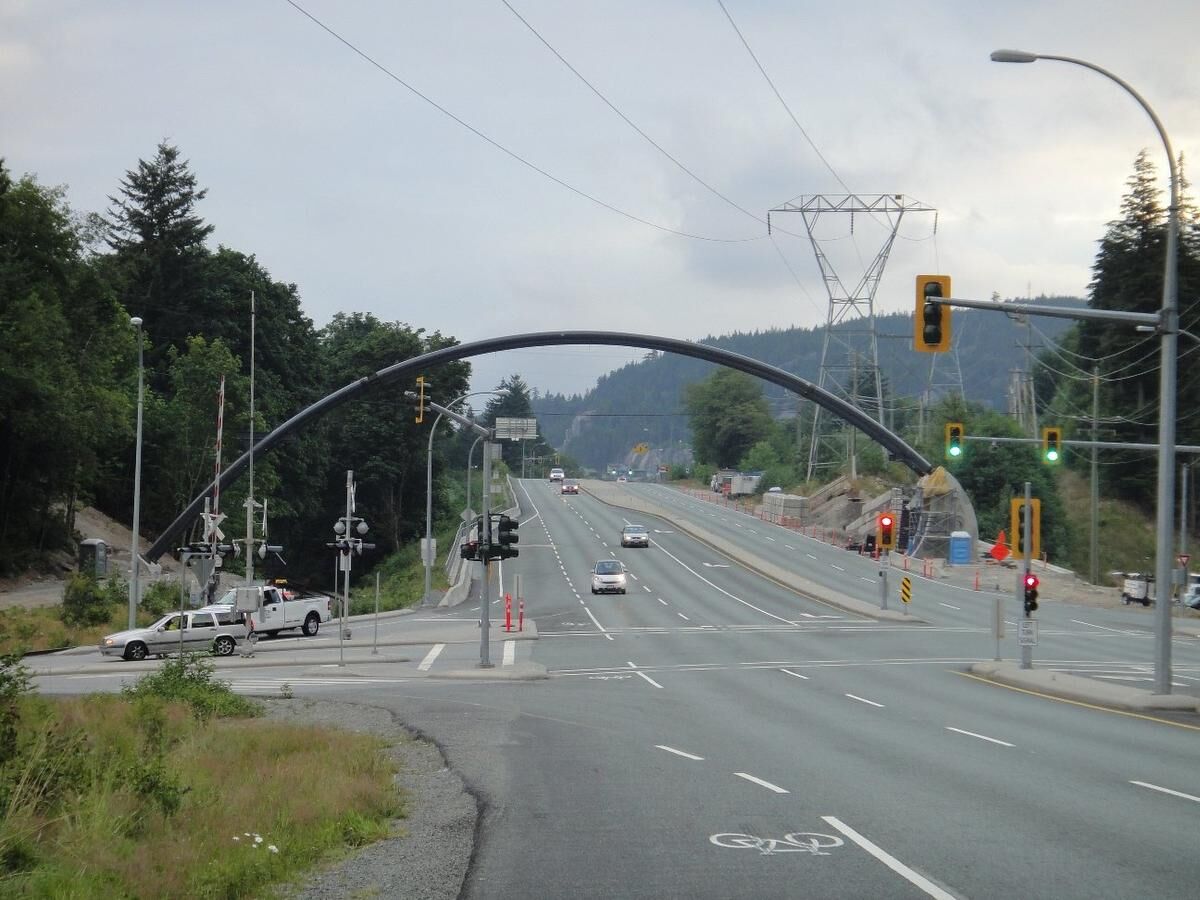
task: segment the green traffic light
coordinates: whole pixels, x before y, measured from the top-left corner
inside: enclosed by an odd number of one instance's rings
[[[1049,449],[1046,454],[1046,459],[1051,462],[1057,461],[1059,457],[1058,451],[1053,449]]]
[[[961,455],[962,451],[960,446],[954,445],[949,448],[949,454],[953,457],[957,457]]]

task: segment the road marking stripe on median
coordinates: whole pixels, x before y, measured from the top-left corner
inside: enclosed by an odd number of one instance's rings
[[[502,666],[512,666],[515,661],[515,641],[511,640],[504,641],[502,662]]]
[[[946,730],[979,739],[1010,748],[1015,746],[1014,744],[977,733],[949,726],[946,726]]]
[[[871,700],[849,693],[845,693],[844,696],[859,702],[881,708],[885,708],[883,704]]]
[[[939,887],[889,854],[849,826],[832,816],[822,816],[823,820],[898,874],[936,900],[955,900],[954,896]]]
[[[955,610],[961,610],[961,607],[956,606],[946,603],[938,601],[940,602],[938,603],[944,607],[949,608]]]
[[[805,675],[795,672],[788,670],[790,669],[782,668],[779,671],[794,677],[804,680],[810,680],[810,676]]]
[[[1200,803],[1200,797],[1195,796],[1141,781],[1133,780],[1131,784],[1139,786],[1166,794]]]
[[[636,666],[632,661],[628,661],[628,665],[634,670],[634,674],[636,674],[642,678],[654,687],[659,689],[663,689],[663,686],[646,674],[638,670]]]
[[[704,761],[703,757],[696,755],[664,745],[655,745],[656,748],[679,756],[688,759],[695,761]]]
[[[589,609],[584,604],[585,611],[602,634],[609,640],[614,640],[612,636],[607,631],[599,622]]]
[[[744,772],[734,772],[735,775],[751,782],[767,788],[777,793],[784,794],[789,794],[788,790]]]
[[[437,658],[444,649],[446,645],[445,643],[438,643],[433,646],[418,666],[418,670],[425,671],[429,670]]]

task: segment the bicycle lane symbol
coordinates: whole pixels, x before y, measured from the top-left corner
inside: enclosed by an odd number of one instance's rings
[[[779,853],[806,853],[817,856],[831,856],[827,851],[844,845],[842,838],[833,835],[804,832],[787,833],[783,838],[764,838],[742,833],[720,833],[711,835],[709,839],[711,843],[719,847],[731,849],[755,849],[762,855],[771,855]]]

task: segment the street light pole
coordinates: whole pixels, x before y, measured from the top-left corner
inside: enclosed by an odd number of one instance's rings
[[[477,437],[471,446],[468,456],[466,475],[466,509],[469,515],[471,509],[471,478],[473,454],[476,447],[482,439],[482,437]]]
[[[1155,676],[1155,694],[1171,694],[1171,603],[1169,598],[1173,565],[1173,508],[1175,488],[1175,459],[1177,384],[1178,305],[1177,299],[1179,183],[1176,161],[1170,140],[1159,118],[1147,102],[1131,85],[1102,67],[1078,58],[1013,50],[996,50],[990,55],[993,62],[1030,63],[1040,60],[1059,61],[1088,68],[1116,83],[1134,98],[1151,119],[1162,141],[1166,153],[1170,183],[1170,198],[1163,291],[1158,329],[1161,336],[1160,413],[1158,444],[1156,543]]]
[[[131,630],[136,627],[136,614],[140,599],[140,558],[139,545],[140,523],[140,491],[142,455],[143,401],[143,352],[142,317],[131,317],[130,322],[137,330],[138,358],[138,386],[133,510],[131,556],[131,578],[128,615],[128,626]]]
[[[444,414],[439,412],[431,427],[428,441],[427,456],[425,539],[422,556],[424,567],[424,589],[422,605],[426,607],[432,605],[431,588],[433,559],[432,526],[432,456],[433,440],[437,427]],[[467,398],[487,394],[501,394],[505,391],[481,391],[461,395],[444,405],[448,408]],[[469,489],[469,467],[468,469],[468,491]]]

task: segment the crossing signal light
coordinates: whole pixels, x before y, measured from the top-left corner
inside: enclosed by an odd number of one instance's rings
[[[962,423],[952,422],[945,425],[945,453],[948,459],[957,459],[961,457],[963,453],[963,449],[962,445],[964,432],[964,427]]]
[[[1061,428],[1052,426],[1042,428],[1042,444],[1044,461],[1049,464],[1056,464],[1062,459],[1062,433]]]
[[[1026,507],[1024,498],[1012,498],[1010,508],[1010,526],[1012,533],[1012,538],[1011,542],[1014,556],[1026,556],[1026,551],[1024,541],[1026,514]],[[1040,498],[1032,498],[1030,502],[1031,506],[1030,521],[1030,546],[1028,555],[1032,558],[1038,558],[1040,554]]]
[[[951,279],[949,275],[917,275],[914,322],[914,349],[920,352],[931,353],[944,352],[950,349],[951,337],[951,307],[940,301],[951,296]]]
[[[896,541],[895,526],[895,517],[890,513],[882,513],[877,518],[877,545],[882,550],[892,550],[895,546]]]
[[[1040,581],[1038,577],[1032,573],[1026,573],[1023,580],[1024,590],[1024,611],[1027,617],[1038,609],[1038,588]]]
[[[415,423],[423,424],[424,414],[427,409],[426,404],[426,388],[430,383],[426,380],[425,376],[418,376],[416,380],[418,386],[417,403]]]
[[[516,520],[506,515],[500,515],[498,523],[498,530],[496,544],[494,548],[494,558],[501,559],[519,557],[519,551],[514,545],[519,542],[518,528],[519,524]]]

